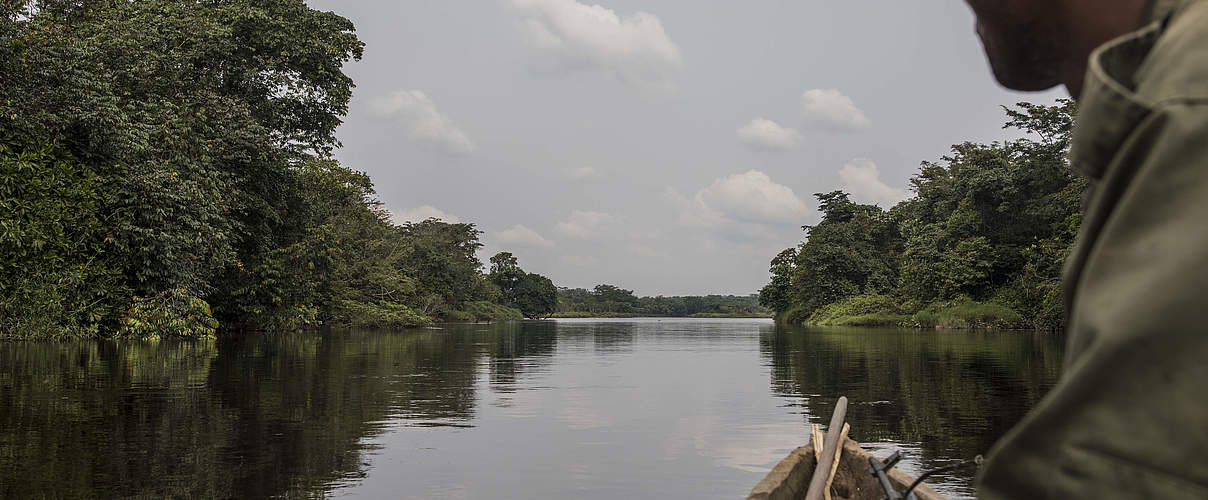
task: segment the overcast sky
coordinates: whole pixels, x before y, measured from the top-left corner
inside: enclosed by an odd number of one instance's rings
[[[1047,103],[1065,94],[1012,94],[994,85],[973,29],[973,18],[961,1],[673,0],[307,0],[313,8],[334,11],[352,20],[366,46],[364,59],[345,68],[358,85],[339,137],[345,145],[335,154],[348,167],[370,173],[382,200],[400,221],[436,217],[475,224],[484,232],[483,260],[501,249],[515,253],[524,269],[549,276],[558,286],[587,287],[609,282],[644,295],[754,293],[768,280],[768,260],[802,239],[801,225],[818,222],[815,193],[845,188],[856,200],[888,207],[907,196],[907,181],[923,160],[938,160],[955,142],[1006,140],[1000,105],[1025,100]]]

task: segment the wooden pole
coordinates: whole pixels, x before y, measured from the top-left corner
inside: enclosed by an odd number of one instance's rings
[[[817,463],[821,463],[822,450],[824,446],[824,435],[817,424],[810,424],[811,434],[811,440],[815,462]]]
[[[831,418],[826,436],[821,458],[816,464],[810,481],[805,500],[823,500],[824,492],[827,488],[826,484],[830,469],[829,465],[833,463],[841,441],[842,434],[848,402],[847,397],[840,397]]]
[[[846,439],[850,429],[850,425],[844,422],[840,440],[839,438],[840,443],[835,453],[833,462],[831,464],[829,473],[823,489],[825,500],[832,500],[830,492],[830,487],[834,479],[840,460],[843,449],[843,443]]]

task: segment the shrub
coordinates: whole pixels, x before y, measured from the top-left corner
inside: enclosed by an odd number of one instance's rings
[[[809,319],[811,311],[804,306],[797,306],[780,314],[776,319],[777,321],[792,325],[805,325]]]
[[[1028,328],[1027,324],[1019,313],[1009,307],[992,302],[978,302],[966,297],[960,297],[951,301],[935,303],[914,314],[912,319],[916,326],[927,328],[960,329],[999,329]]]
[[[144,298],[136,297],[121,324],[117,336],[144,339],[157,339],[168,336],[191,338],[214,338],[218,323],[213,317],[209,304],[193,294],[186,288],[174,288],[151,297]]]
[[[1065,310],[1062,289],[1058,280],[1049,280],[1037,282],[1024,278],[1020,278],[1005,286],[997,291],[990,302],[1006,305],[1018,312],[1024,317],[1023,321],[1033,328],[1039,330],[1059,330],[1065,327]]]
[[[515,320],[525,319],[520,310],[487,301],[467,302],[463,310],[457,311],[448,311],[445,320],[459,322],[485,322]]]
[[[821,326],[894,326],[905,323],[908,318],[903,314],[896,300],[890,296],[873,294],[850,297],[837,302],[820,307],[807,319],[807,324]]]
[[[337,310],[333,312],[333,321],[344,326],[366,328],[404,328],[426,326],[432,325],[433,321],[429,318],[416,312],[406,305],[388,302],[366,303],[345,300],[340,302]]]
[[[903,314],[881,313],[874,313],[869,314],[843,317],[826,324],[819,324],[819,326],[837,326],[860,327],[908,327],[913,325],[911,316]]]

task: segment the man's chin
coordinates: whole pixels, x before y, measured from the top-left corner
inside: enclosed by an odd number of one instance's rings
[[[1020,75],[1010,74],[1005,75],[995,71],[995,77],[999,84],[1004,87],[1011,90],[1025,92],[1037,92],[1049,90],[1061,84],[1061,82],[1054,78],[1031,75],[1022,78]]]
[[[1055,70],[1045,70],[1053,65],[1036,60],[1027,63],[1003,64],[1004,57],[995,57],[990,51],[993,47],[987,46],[987,53],[990,65],[995,78],[1000,85],[1011,90],[1027,92],[1035,92],[1044,91],[1058,86],[1061,82],[1058,76],[1059,72]]]

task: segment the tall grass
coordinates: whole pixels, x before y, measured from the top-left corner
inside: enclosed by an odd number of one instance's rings
[[[1009,307],[991,302],[979,302],[966,298],[959,298],[951,301],[932,304],[913,315],[912,319],[917,327],[948,329],[1009,329],[1030,328],[1019,313]]]
[[[467,303],[462,311],[449,311],[446,316],[447,321],[460,322],[485,322],[519,320],[524,319],[522,312],[518,309],[486,301],[477,301]]]
[[[791,324],[817,326],[902,327],[937,329],[1028,329],[1034,327],[1033,322],[1027,321],[1020,313],[1008,306],[993,301],[980,302],[964,297],[924,305],[902,301],[892,296],[871,294],[851,297],[819,308],[811,313],[799,307],[785,312],[777,320]]]

